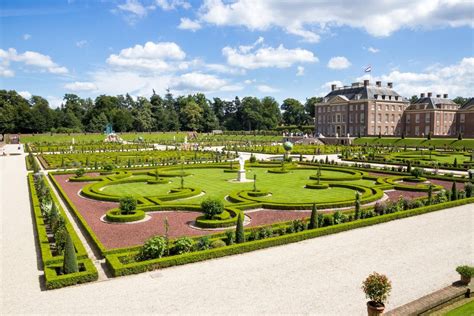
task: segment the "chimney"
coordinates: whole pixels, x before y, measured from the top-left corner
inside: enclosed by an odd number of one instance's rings
[[[441,98],[441,94],[437,94],[436,96],[437,98]]]
[[[331,87],[331,91],[334,91],[336,88],[336,84],[332,84]]]
[[[387,85],[388,88],[392,89],[393,87],[393,82],[388,82]]]
[[[420,98],[424,98],[425,97],[425,93],[420,93]]]
[[[427,97],[430,97],[428,98],[432,97],[432,92],[428,92],[427,95]]]
[[[443,94],[443,98],[447,99],[448,98],[448,94]]]
[[[381,81],[376,81],[376,85],[377,87],[381,87]]]
[[[364,85],[366,88],[369,84],[369,80],[364,80]]]

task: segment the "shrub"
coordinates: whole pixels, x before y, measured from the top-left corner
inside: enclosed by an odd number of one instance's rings
[[[251,163],[255,163],[257,159],[256,158],[252,153],[249,159],[250,164]]]
[[[223,240],[219,239],[214,241],[213,241],[210,246],[212,248],[218,248],[227,246],[227,245]]]
[[[458,195],[456,185],[456,181],[453,181],[451,191],[451,199],[452,201],[457,200]]]
[[[63,227],[58,228],[54,234],[54,238],[56,247],[57,254],[60,255],[64,252],[66,244],[68,233],[64,225]]]
[[[77,176],[78,178],[84,176],[85,172],[86,171],[82,168],[78,169],[75,171],[76,178]]]
[[[462,276],[470,278],[474,277],[474,268],[473,266],[461,265],[463,266],[458,266],[456,269],[457,272]]]
[[[120,199],[120,201],[119,208],[122,214],[127,214],[131,213],[136,209],[137,205],[137,200],[134,198],[130,196],[128,196]]]
[[[108,164],[104,166],[103,169],[108,172],[112,171],[114,168],[114,166],[110,164]]]
[[[364,282],[362,288],[367,298],[375,304],[375,306],[384,306],[384,304],[387,300],[389,296],[392,287],[389,279],[385,275],[375,272],[370,274]]]
[[[173,249],[175,254],[180,254],[187,253],[191,251],[193,245],[193,241],[191,238],[187,237],[182,237],[178,239],[177,239],[174,244],[174,248]]]
[[[318,219],[318,215],[317,211],[316,204],[313,204],[312,209],[310,220],[308,227],[308,229],[314,229],[319,227]]]
[[[302,231],[306,229],[306,223],[299,219],[296,220],[293,220],[292,223],[293,230],[294,232],[298,232]]]
[[[258,231],[258,237],[259,239],[263,239],[271,237],[273,233],[273,231],[271,227],[261,227]]]
[[[418,178],[422,176],[423,172],[424,171],[420,168],[413,168],[410,173],[411,173],[411,175],[418,179]]]
[[[244,219],[242,211],[238,216],[236,230],[236,235],[235,239],[236,243],[241,243],[245,242],[245,237],[243,225],[244,223]]]
[[[162,257],[165,251],[166,247],[166,241],[164,237],[159,236],[155,236],[147,240],[141,248],[137,259],[140,261],[151,259],[159,258]]]
[[[467,198],[472,197],[473,190],[473,186],[471,182],[469,182],[465,184],[465,193]]]
[[[355,214],[354,216],[356,220],[360,218],[360,209],[361,205],[360,198],[360,194],[357,190],[355,200]]]
[[[208,236],[204,236],[200,238],[199,238],[196,244],[197,251],[198,250],[205,250],[210,248],[211,246],[210,238]]]
[[[74,273],[79,271],[77,260],[76,253],[72,240],[69,234],[67,234],[66,237],[66,241],[64,253],[63,271],[65,275],[66,274]]]
[[[206,218],[209,219],[213,219],[215,215],[217,215],[221,214],[224,210],[224,205],[222,201],[222,200],[215,198],[207,198],[207,199],[201,202],[201,208],[204,213]]]
[[[226,237],[226,241],[227,245],[231,245],[234,244],[235,239],[234,234],[234,232],[232,231],[226,231],[225,233]]]

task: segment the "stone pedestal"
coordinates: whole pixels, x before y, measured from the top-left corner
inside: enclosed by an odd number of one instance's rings
[[[246,171],[244,170],[239,170],[238,173],[237,181],[240,182],[245,182],[247,181],[246,176]]]

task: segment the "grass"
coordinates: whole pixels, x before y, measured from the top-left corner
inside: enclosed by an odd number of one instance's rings
[[[252,180],[255,173],[257,176],[257,189],[272,192],[271,196],[262,199],[277,203],[285,203],[298,201],[302,203],[321,202],[332,202],[344,200],[354,197],[354,190],[346,188],[332,188],[320,190],[304,189],[305,184],[315,182],[308,177],[314,174],[314,170],[294,170],[285,174],[277,174],[267,173],[267,170],[262,168],[247,169],[247,178]],[[225,173],[220,169],[187,169],[186,171],[192,174],[184,178],[184,186],[200,188],[205,192],[205,195],[192,198],[185,200],[187,204],[198,204],[204,199],[209,196],[216,197],[222,199],[230,193],[241,190],[253,190],[253,182],[241,183],[233,183],[228,181],[236,178],[236,174],[232,173]],[[102,192],[108,194],[123,196],[130,195],[140,195],[145,196],[165,194],[172,188],[178,188],[180,185],[180,178],[171,178],[169,184],[164,184],[150,185],[144,182],[110,185],[103,188]],[[347,176],[347,173],[334,171],[322,170],[322,176],[338,178]],[[373,181],[365,180],[358,180],[354,181],[347,181],[346,183],[373,185]],[[172,201],[171,203],[175,203],[178,201]]]
[[[380,138],[376,137],[362,137],[354,140],[354,145],[372,145],[395,146],[402,147],[406,145],[408,147],[426,147],[435,146],[439,148],[446,146],[448,148],[461,148],[466,147],[466,149],[474,149],[474,139],[467,139],[459,140],[456,138],[436,138],[429,140],[425,138],[405,138],[405,139],[389,137],[384,137]]]
[[[471,300],[471,301],[452,310],[446,313],[445,316],[469,316],[474,315],[474,300]]]
[[[456,153],[439,153],[433,152],[430,157],[429,151],[423,150],[425,151],[421,151],[416,151],[396,153],[390,155],[391,157],[401,159],[420,160],[431,161],[435,161],[441,163],[448,163],[452,164],[456,158],[458,164],[471,161],[470,156],[462,154]]]

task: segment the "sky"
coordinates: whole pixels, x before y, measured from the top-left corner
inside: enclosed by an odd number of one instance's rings
[[[128,93],[133,96],[150,96],[154,92],[163,95],[168,88],[174,95],[202,92],[209,98],[218,97],[231,100],[236,96],[272,96],[280,102],[286,98],[295,98],[301,101],[314,96],[323,96],[329,92],[331,84],[346,85],[368,78],[372,81],[392,82],[396,91],[406,97],[425,92],[469,97],[474,95],[474,1],[468,0],[259,0],[59,0],[1,0],[0,5],[0,89],[15,90],[27,98],[37,94],[47,98],[53,108],[59,106],[65,93],[74,93],[82,97],[95,97],[102,94],[115,95]],[[363,71],[370,66],[372,70],[369,74]]]

